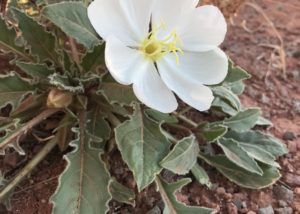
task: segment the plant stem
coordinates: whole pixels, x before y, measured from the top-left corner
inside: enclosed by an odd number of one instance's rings
[[[39,152],[20,172],[14,177],[12,181],[10,181],[8,185],[3,188],[0,193],[0,201],[4,199],[4,197],[16,187],[22,180],[26,175],[32,171],[32,169],[36,167],[46,156],[56,145],[56,138],[50,140]]]
[[[192,126],[193,128],[197,128],[198,126],[198,124],[188,118],[183,115],[179,114],[178,112],[174,112],[173,114],[180,119],[185,122]]]
[[[119,126],[120,124],[121,126],[121,122],[114,114],[110,113],[108,114],[108,118],[107,118],[111,124],[115,127]]]
[[[81,73],[82,73],[82,68],[80,64],[80,59],[77,48],[75,40],[73,38],[69,38],[70,45],[71,49],[71,53],[74,60],[77,66]]]
[[[60,111],[61,111],[61,109],[51,108],[52,109],[47,109],[42,112],[37,116],[35,117],[22,127],[2,141],[0,145],[0,149],[2,149],[6,147],[6,146],[14,141],[15,141],[19,140],[17,139],[28,132],[27,131],[31,129],[36,125],[50,116]]]

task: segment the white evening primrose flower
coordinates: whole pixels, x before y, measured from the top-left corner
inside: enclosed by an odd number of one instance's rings
[[[204,6],[196,8],[198,0],[94,0],[88,8],[88,16],[97,33],[106,41],[105,58],[107,67],[111,74],[119,83],[127,85],[133,84],[133,90],[138,99],[148,106],[161,112],[168,113],[174,111],[178,105],[174,93],[186,103],[200,111],[204,111],[209,109],[214,98],[211,89],[205,85],[213,85],[222,82],[227,74],[228,60],[224,52],[217,47],[223,42],[227,29],[226,21],[219,9],[213,6]]]

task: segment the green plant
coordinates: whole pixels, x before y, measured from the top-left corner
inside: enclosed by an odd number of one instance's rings
[[[285,146],[272,136],[253,129],[255,125],[270,125],[269,121],[261,117],[260,108],[243,108],[238,97],[244,90],[243,80],[251,78],[247,72],[229,62],[228,75],[222,83],[210,87],[215,97],[209,114],[214,120],[203,120],[198,124],[184,115],[193,108],[187,107],[169,114],[159,112],[145,106],[139,102],[130,86],[121,85],[114,81],[105,69],[104,54],[105,44],[95,32],[89,21],[87,13],[87,4],[79,1],[40,0],[30,7],[18,4],[13,1],[0,21],[0,47],[3,53],[13,53],[15,57],[11,62],[17,70],[1,75],[0,80],[0,104],[2,108],[8,105],[12,106],[9,116],[0,120],[0,129],[3,134],[1,138],[0,149],[3,156],[7,147],[12,147],[23,156],[24,152],[19,144],[20,137],[25,136],[29,130],[46,119],[55,115],[60,118],[59,126],[48,136],[49,140],[41,151],[11,181],[6,181],[0,193],[0,199],[5,201],[7,196],[21,180],[28,173],[57,145],[64,152],[69,146],[74,149],[65,155],[68,165],[59,179],[59,185],[51,200],[55,205],[52,213],[105,213],[108,209],[108,203],[112,198],[130,204],[135,196],[133,191],[116,181],[109,173],[110,166],[106,159],[109,149],[118,148],[124,161],[134,175],[137,190],[142,191],[154,181],[165,203],[165,213],[213,213],[209,208],[187,206],[177,201],[173,193],[191,181],[190,177],[194,177],[199,183],[212,187],[209,178],[201,164],[205,162],[213,166],[226,177],[242,187],[258,189],[271,185],[280,178],[279,166],[275,159],[287,152]],[[160,174],[165,169],[177,174],[186,176],[171,184]],[[176,130],[183,130],[186,136],[178,138]]]

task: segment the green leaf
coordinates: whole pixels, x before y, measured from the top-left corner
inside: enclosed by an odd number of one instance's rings
[[[16,64],[19,68],[32,78],[39,82],[40,81],[48,81],[47,77],[55,72],[56,71],[52,68],[50,68],[45,64],[36,64],[24,62],[18,61],[17,60]]]
[[[74,78],[69,78],[68,76],[57,74],[59,73],[54,73],[54,74],[49,76],[49,83],[63,90],[69,91],[75,93],[82,93],[84,92],[84,88],[82,84],[78,79]]]
[[[204,139],[209,142],[213,142],[217,140],[223,136],[227,133],[228,129],[226,126],[220,125],[216,125],[210,126],[209,124],[203,128],[201,133]]]
[[[228,74],[224,81],[226,83],[230,83],[239,81],[243,80],[248,79],[252,76],[243,69],[238,66],[235,66],[233,62],[230,59],[229,61],[229,65]]]
[[[87,53],[83,58],[81,64],[84,69],[87,73],[89,71],[93,71],[95,70],[97,66],[104,65],[105,65],[105,61],[104,56],[105,45],[103,44],[101,44],[94,47],[93,51]]]
[[[143,114],[143,111],[141,110],[139,105],[136,105],[135,112],[131,119],[125,122],[115,129],[116,142],[121,153],[124,161],[126,162],[133,174],[137,183],[138,189],[140,191],[142,190],[154,181],[156,174],[159,174],[162,168],[159,163],[168,153],[170,144],[163,134],[161,132],[161,128],[159,124],[153,121]]]
[[[236,115],[238,111],[235,109],[227,102],[219,97],[215,97],[214,102],[213,100],[212,107],[213,107],[231,116]]]
[[[111,194],[113,199],[119,202],[127,204],[134,206],[135,206],[135,201],[134,203],[135,195],[135,194],[133,190],[121,184],[115,180],[114,180],[110,183],[109,190]]]
[[[98,148],[103,148],[104,150],[105,142],[110,138],[111,130],[111,129],[108,123],[104,118],[104,115],[102,115],[98,107],[96,107],[88,113],[87,118],[87,122],[86,133],[89,138],[89,142],[91,146]]]
[[[246,151],[243,150],[235,140],[231,139],[221,138],[217,144],[221,147],[225,154],[227,158],[240,167],[241,167],[250,172],[255,173],[261,176],[263,172],[254,159],[248,155]]]
[[[209,177],[204,169],[197,163],[196,163],[192,169],[191,171],[194,176],[199,183],[203,185],[205,185],[209,188],[212,188],[212,183],[210,181]]]
[[[269,120],[263,117],[259,117],[258,122],[257,120],[256,125],[265,126],[273,126],[273,123]]]
[[[192,168],[195,164],[197,160],[197,156],[200,150],[199,147],[198,143],[193,135],[182,139],[176,144],[171,152],[160,162],[161,166],[175,173],[176,174],[183,175],[188,173]]]
[[[226,87],[230,89],[233,93],[237,95],[241,95],[244,92],[245,88],[245,83],[244,85],[243,81],[236,81],[238,82],[229,83],[225,84]]]
[[[235,131],[230,131],[224,136],[227,138],[231,138],[241,143],[250,145],[250,146],[258,148],[267,152],[276,157],[278,157],[287,153],[288,151],[285,145],[282,143],[277,139],[269,135],[263,134],[262,132],[256,131],[252,131],[244,132],[240,133]]]
[[[35,91],[35,87],[22,79],[16,74],[12,72],[13,73],[11,73],[7,75],[0,75],[0,107],[2,107],[7,104],[10,103],[13,107],[13,109],[18,106],[21,100],[27,95],[34,92]]]
[[[250,172],[236,165],[232,162],[225,156],[221,155],[215,156],[211,156],[202,154],[201,153],[200,158],[204,159],[207,163],[217,168],[218,172],[219,171],[226,177],[233,182],[243,187],[244,187],[252,189],[259,189],[267,187],[275,183],[281,176],[277,168],[268,166],[266,165],[261,165],[260,168],[261,168],[263,172],[262,176]]]
[[[81,2],[63,2],[61,3],[53,4],[46,6],[42,12],[42,14],[50,20],[69,36],[70,36],[76,39],[78,43],[84,45],[87,49],[91,50],[94,46],[99,45],[102,41],[99,39],[88,18],[87,11],[87,7]]]
[[[22,36],[26,41],[26,47],[29,47],[31,51],[31,54],[36,56],[38,57],[40,61],[51,60],[56,63],[60,57],[58,53],[57,53],[55,49],[56,45],[56,40],[54,36],[50,33],[45,31],[44,27],[36,22],[35,20],[26,15],[26,14],[15,8],[11,8],[14,15],[18,22],[18,27],[21,31],[22,32]]]
[[[210,214],[214,213],[214,210],[208,208],[200,207],[196,207],[188,206],[184,204],[177,201],[175,194],[175,192],[179,191],[182,187],[191,182],[191,179],[187,178],[182,179],[174,183],[168,183],[163,179],[157,176],[156,183],[159,191],[165,204],[165,208],[164,209],[163,214]]]
[[[118,103],[122,105],[124,104],[126,105],[130,105],[134,102],[137,102],[137,99],[131,87],[126,85],[122,85],[117,83],[102,83],[101,88],[98,93],[102,93],[110,103]]]
[[[171,124],[178,123],[178,119],[174,116],[169,114],[162,113],[153,109],[147,109],[146,108],[145,113],[156,121],[161,122],[163,121],[167,123],[173,123]]]
[[[30,61],[31,59],[27,54],[24,49],[24,47],[19,47],[21,46],[16,45],[15,39],[17,38],[17,35],[14,29],[8,27],[5,22],[0,15],[0,49],[5,49],[3,50],[12,52],[18,56],[19,56]]]
[[[213,87],[212,89],[215,96],[219,97],[224,100],[232,107],[236,110],[239,111],[241,107],[241,105],[238,97],[228,89],[227,88],[222,86],[217,86],[219,87]]]
[[[110,181],[110,177],[101,158],[101,154],[103,151],[93,148],[89,145],[88,140],[84,133],[86,121],[85,118],[84,113],[80,113],[79,129],[74,129],[75,134],[77,135],[77,138],[69,144],[74,147],[74,151],[64,156],[68,163],[68,164],[65,170],[59,179],[59,184],[55,193],[51,199],[54,205],[53,210],[53,214],[59,214],[63,213],[68,214],[76,213],[81,214],[105,214],[108,210],[108,203],[111,198],[108,190],[108,186]]]
[[[225,119],[223,124],[236,131],[238,131],[242,132],[247,131],[253,127],[254,127],[261,113],[260,109],[252,108],[250,109],[248,109],[241,111],[231,118]]]

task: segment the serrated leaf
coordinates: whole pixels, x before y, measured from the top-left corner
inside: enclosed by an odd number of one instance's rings
[[[210,214],[215,213],[215,211],[211,209],[202,207],[196,207],[188,206],[182,203],[177,201],[175,194],[178,191],[184,186],[192,181],[189,178],[185,178],[173,183],[168,183],[163,179],[157,176],[156,183],[159,191],[165,204],[165,208],[164,209],[163,214]]]
[[[87,7],[81,2],[61,2],[63,3],[52,4],[47,6],[43,8],[42,14],[50,20],[69,36],[70,36],[76,39],[78,43],[83,44],[86,48],[91,50],[94,46],[99,45],[102,41],[98,37],[88,18],[87,11]]]
[[[254,147],[259,148],[267,152],[276,157],[278,157],[287,153],[288,151],[285,145],[282,143],[277,139],[269,135],[263,134],[262,132],[256,131],[252,131],[244,132],[240,133],[235,131],[230,131],[224,136],[227,138],[231,138],[241,143],[246,144],[247,144]]]
[[[248,109],[241,111],[232,117],[224,120],[223,124],[236,131],[238,131],[242,132],[247,131],[253,127],[254,127],[261,113],[260,109],[251,108],[253,109],[248,108],[250,109]]]
[[[12,72],[13,73],[11,73],[7,75],[0,75],[0,108],[8,103],[12,104],[13,108],[13,109],[18,106],[20,102],[24,97],[24,96],[34,92],[35,91],[35,87],[22,79],[17,74]]]
[[[230,59],[229,61],[229,65],[228,74],[224,81],[226,83],[230,83],[239,81],[243,80],[248,79],[252,76],[243,69],[238,66],[235,66],[233,62]]]
[[[123,104],[127,105],[131,105],[132,103],[137,101],[137,99],[133,91],[133,90],[130,86],[118,84],[119,83],[103,83],[101,84],[101,88],[98,92],[98,93],[102,93],[110,103],[118,103],[122,105]]]
[[[31,60],[31,58],[29,57],[24,49],[24,47],[19,47],[21,46],[16,45],[15,40],[17,37],[17,35],[14,29],[8,27],[5,22],[0,15],[0,49],[4,49],[5,51],[9,51],[23,58],[24,59]]]
[[[15,8],[11,8],[12,11],[14,15],[18,22],[18,27],[21,31],[22,32],[22,36],[26,41],[26,47],[29,47],[30,49],[31,54],[36,56],[38,57],[40,61],[51,60],[56,63],[60,57],[55,48],[56,46],[56,40],[54,36],[50,33],[45,31],[44,27],[36,22],[35,20],[26,15],[26,14]]]
[[[262,176],[250,172],[236,165],[232,162],[224,155],[212,156],[201,154],[200,158],[204,159],[207,163],[215,167],[226,177],[233,182],[243,187],[254,189],[259,189],[267,187],[275,183],[281,176],[277,168],[264,165],[259,165],[263,172]]]
[[[227,88],[222,86],[217,86],[219,87],[213,87],[212,89],[215,96],[219,97],[224,100],[236,110],[239,111],[241,107],[241,105],[238,97],[228,89]]]
[[[197,160],[197,156],[199,152],[200,151],[199,146],[194,136],[190,136],[182,139],[176,144],[171,152],[160,162],[161,166],[175,173],[176,174],[183,175],[188,173],[192,168],[195,164]]]
[[[42,81],[45,83],[45,81],[48,81],[47,77],[55,72],[56,71],[52,68],[50,68],[45,64],[36,64],[24,62],[18,61],[17,60],[16,64],[19,68],[32,78],[37,81],[37,82]]]
[[[200,184],[205,185],[209,188],[212,188],[212,183],[211,183],[208,175],[204,169],[203,169],[197,162],[192,169],[191,171],[195,178]]]
[[[218,141],[218,145],[221,147],[225,154],[227,158],[240,167],[250,172],[255,173],[261,176],[263,172],[254,159],[248,155],[246,151],[243,150],[235,140],[231,139],[222,138]]]
[[[110,177],[101,158],[101,154],[103,151],[97,149],[91,148],[84,133],[86,121],[85,122],[84,113],[81,112],[79,124],[80,130],[74,129],[75,134],[77,135],[77,138],[69,144],[74,147],[73,151],[64,156],[68,163],[68,164],[65,170],[59,179],[59,184],[57,190],[50,200],[54,203],[53,210],[53,214],[62,214],[60,213],[71,214],[75,213],[82,214],[105,214],[108,210],[108,202],[111,198],[108,190],[108,186],[110,181]]]
[[[167,123],[178,123],[178,119],[174,116],[169,114],[162,113],[153,109],[146,109],[145,112],[146,114],[155,120],[159,122],[162,122],[163,121]]]
[[[86,133],[89,138],[89,142],[91,146],[98,148],[104,148],[105,144],[106,141],[110,138],[111,130],[111,129],[108,123],[104,118],[104,115],[101,114],[100,109],[96,107],[88,113],[87,118],[87,122]]]
[[[60,89],[72,92],[73,93],[77,93],[75,92],[82,93],[84,92],[84,88],[81,82],[78,80],[74,78],[72,78],[72,79],[67,76],[58,74],[59,73],[54,73],[48,77],[49,79],[49,83],[59,88]]]
[[[203,128],[201,133],[205,140],[209,142],[213,142],[219,139],[227,133],[228,129],[227,127],[222,125],[218,125],[212,126],[209,125]]]
[[[135,206],[135,201],[134,203],[135,195],[135,194],[133,190],[121,184],[115,180],[114,180],[110,183],[109,190],[111,194],[113,199],[119,202],[127,204],[134,206]]]
[[[126,162],[133,174],[137,183],[138,189],[140,191],[142,190],[154,181],[156,174],[159,174],[162,168],[159,163],[168,153],[170,144],[163,134],[161,132],[161,128],[159,124],[153,121],[143,114],[143,111],[141,110],[139,105],[136,105],[134,114],[130,120],[126,121],[119,126],[115,130],[116,142],[121,153],[124,161]]]
[[[104,56],[105,45],[103,44],[102,44],[94,47],[93,51],[89,52],[83,57],[82,62],[81,64],[84,69],[86,72],[90,71],[94,71],[95,68],[99,65],[105,65],[105,61]]]

